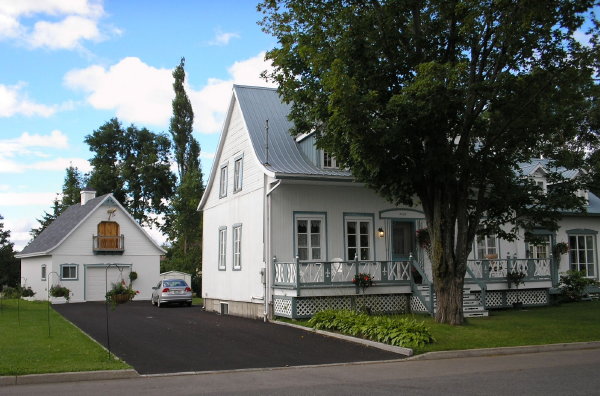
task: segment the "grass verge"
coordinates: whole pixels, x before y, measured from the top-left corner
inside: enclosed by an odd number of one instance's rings
[[[491,311],[490,316],[482,318],[469,318],[463,326],[453,326],[436,323],[432,317],[421,315],[396,315],[399,317],[410,318],[425,322],[436,341],[414,350],[416,354],[438,351],[533,345],[593,341],[600,341],[600,301],[589,302],[567,303],[557,306],[530,308],[518,310]],[[307,320],[279,319],[286,322],[309,327]]]
[[[46,373],[126,369],[131,367],[125,363],[114,358],[109,359],[107,351],[52,309],[49,313],[50,331],[49,335],[47,303],[11,300],[2,300],[0,311],[0,376]]]

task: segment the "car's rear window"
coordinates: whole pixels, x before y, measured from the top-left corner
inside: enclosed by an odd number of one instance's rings
[[[164,287],[186,287],[187,285],[185,281],[181,280],[171,280],[167,281],[164,281],[163,283]]]

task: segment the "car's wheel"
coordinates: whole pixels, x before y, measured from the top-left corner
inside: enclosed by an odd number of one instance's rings
[[[156,304],[156,303],[153,297],[151,299],[151,303],[154,307]]]
[[[164,304],[161,304],[160,298],[157,298],[157,307],[161,308],[164,307]]]

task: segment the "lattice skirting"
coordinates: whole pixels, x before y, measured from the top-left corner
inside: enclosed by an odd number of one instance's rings
[[[414,296],[410,296],[410,311],[413,312],[424,312],[428,313],[429,312],[427,308],[423,303],[418,297],[413,295]]]
[[[527,306],[546,305],[550,304],[549,303],[548,289],[530,289],[526,290],[518,290],[496,291],[486,291],[486,308],[500,308],[511,307],[513,303],[520,302]],[[481,294],[477,293],[480,299],[481,299]]]
[[[372,313],[404,313],[408,311],[408,295],[393,294],[395,295],[369,295],[347,296],[307,297],[296,297],[274,296],[274,314],[278,316],[292,318],[309,318],[317,312],[328,309],[356,309],[362,307],[368,307]]]

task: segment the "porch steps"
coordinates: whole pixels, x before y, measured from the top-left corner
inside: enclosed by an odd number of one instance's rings
[[[471,294],[470,288],[463,288],[463,313],[464,317],[485,317],[489,316],[489,312],[483,307],[478,296],[474,294]],[[431,295],[431,291],[429,286],[418,285],[417,287],[424,299],[426,303],[428,303]],[[434,294],[434,314],[437,309],[437,299]]]

